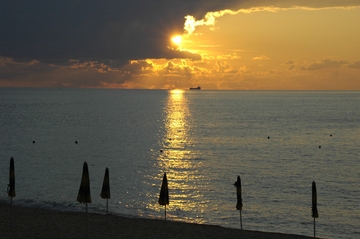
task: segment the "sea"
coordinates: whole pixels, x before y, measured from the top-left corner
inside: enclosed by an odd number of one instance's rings
[[[321,238],[346,239],[360,238],[360,91],[242,91],[75,89],[0,88],[0,202],[10,204],[11,199],[7,194],[10,157],[15,160],[16,197],[12,198],[12,204],[16,205],[54,210],[85,212],[85,204],[77,202],[84,161],[89,167],[92,203],[88,204],[89,212],[106,214],[106,202],[109,213],[129,217],[164,219],[166,209],[166,220],[213,225],[238,229],[249,230],[275,232],[313,236],[315,225],[316,236]],[[167,176],[170,202],[166,207],[158,204],[159,194],[164,172]],[[109,169],[111,198],[107,200],[100,197],[106,167]],[[237,197],[235,183],[237,176],[241,176],[243,209],[236,210]],[[312,218],[312,181],[316,182],[318,218]]]

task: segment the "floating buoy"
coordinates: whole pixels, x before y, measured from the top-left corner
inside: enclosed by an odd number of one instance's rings
[[[35,142],[33,139],[32,143],[34,144]]]
[[[75,141],[75,144],[78,144],[78,141]]]

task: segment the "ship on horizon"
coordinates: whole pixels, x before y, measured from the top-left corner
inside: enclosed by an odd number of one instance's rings
[[[201,90],[201,87],[199,86],[195,88],[191,87],[190,86],[190,90]]]

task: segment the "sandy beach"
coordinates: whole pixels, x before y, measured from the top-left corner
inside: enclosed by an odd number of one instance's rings
[[[176,239],[193,238],[201,239],[210,238],[225,238],[229,239],[233,238],[270,239],[303,239],[312,237],[285,234],[243,230],[242,235],[240,230],[236,229],[225,228],[220,226],[194,224],[178,222],[160,220],[137,218],[128,218],[115,215],[88,214],[88,237],[87,237],[86,218],[86,213],[76,212],[66,212],[31,208],[16,206],[12,205],[12,227],[10,231],[10,204],[0,204],[0,213],[1,217],[0,230],[0,238],[4,239],[7,238],[96,238],[168,238]]]

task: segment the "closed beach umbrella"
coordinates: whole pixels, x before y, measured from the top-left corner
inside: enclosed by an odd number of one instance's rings
[[[83,167],[83,171],[82,176],[81,183],[77,199],[78,202],[83,203],[91,203],[90,184],[89,174],[87,162],[84,162]]]
[[[11,198],[16,196],[15,187],[15,174],[14,163],[14,159],[15,158],[11,157],[10,162],[9,180],[8,191],[8,196],[12,197]]]
[[[315,218],[318,218],[319,217],[317,207],[317,197],[316,184],[314,180],[312,183],[312,216],[314,219],[314,238],[316,237],[315,224]]]
[[[81,183],[77,199],[78,202],[86,204],[86,222],[87,236],[88,234],[88,207],[87,203],[91,203],[90,184],[89,174],[87,162],[84,162],[83,167],[83,171],[82,176]]]
[[[15,187],[15,172],[14,163],[14,159],[15,158],[11,157],[10,162],[9,178],[9,182],[7,192],[8,192],[8,196],[10,196],[10,229],[12,226],[12,198],[16,196]]]
[[[106,214],[108,214],[108,200],[110,197],[110,189],[109,174],[109,170],[110,169],[106,168],[104,177],[103,182],[102,188],[100,196],[102,197],[100,198],[106,199]]]
[[[169,198],[168,185],[166,173],[164,173],[164,174],[161,187],[160,194],[158,202],[160,205],[164,205],[165,207],[165,221],[166,219],[166,205],[169,205]]]
[[[237,200],[236,209],[239,210],[240,210],[240,227],[242,231],[242,209],[243,205],[242,200],[242,194],[241,179],[239,175],[237,178],[237,182],[236,180],[235,185],[237,189]]]

